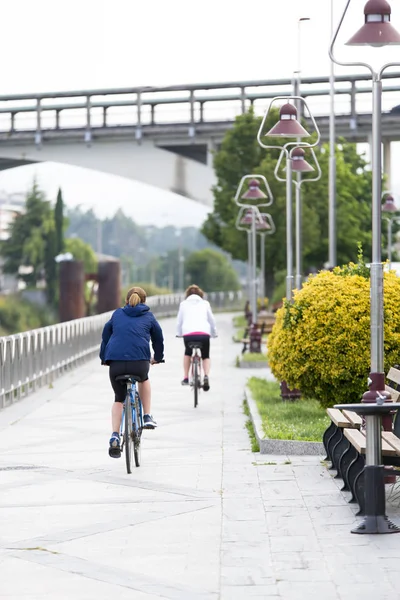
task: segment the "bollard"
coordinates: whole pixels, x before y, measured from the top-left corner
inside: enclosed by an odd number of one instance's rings
[[[253,323],[250,327],[249,337],[250,341],[249,348],[250,353],[261,353],[261,344],[262,338],[261,331],[262,330],[258,329],[257,324]]]

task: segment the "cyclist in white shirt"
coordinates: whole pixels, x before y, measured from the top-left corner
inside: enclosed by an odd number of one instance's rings
[[[185,351],[183,364],[184,374],[182,385],[189,385],[189,372],[191,360],[192,350],[189,346],[189,342],[200,342],[204,373],[203,388],[207,392],[210,388],[209,382],[210,360],[210,337],[217,337],[217,333],[215,321],[211,308],[210,303],[204,299],[204,292],[196,285],[190,285],[185,292],[186,299],[180,303],[177,321],[177,331],[176,335],[184,338]]]

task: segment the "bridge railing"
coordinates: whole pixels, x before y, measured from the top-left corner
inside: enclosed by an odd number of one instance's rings
[[[43,134],[56,135],[63,131],[71,135],[75,132],[84,132],[84,140],[90,144],[93,130],[99,132],[115,128],[133,128],[138,140],[146,130],[158,133],[166,127],[179,124],[185,125],[191,135],[195,135],[194,126],[210,123],[232,121],[236,115],[247,111],[250,106],[265,110],[265,101],[275,96],[290,95],[294,90],[294,80],[288,79],[273,80],[239,81],[221,83],[204,83],[187,85],[67,91],[29,94],[0,95],[0,139],[7,140],[21,133],[32,135],[39,146],[42,141]],[[346,103],[339,102],[335,113],[355,119],[357,114],[371,112],[360,98],[371,97],[370,74],[349,75],[337,75],[335,79],[335,96],[346,99]],[[329,77],[309,77],[301,79],[300,94],[307,99],[313,112],[324,101],[324,111],[330,94]],[[399,72],[383,74],[384,83],[383,90],[388,100],[387,111],[400,101]]]
[[[112,311],[105,313],[54,325],[9,336],[0,337],[0,409],[26,396],[40,387],[49,384],[59,376],[71,369],[98,355],[104,323],[111,317]],[[170,295],[149,297],[147,303],[157,317],[176,316],[183,294]],[[243,308],[243,296],[241,291],[235,292],[212,292],[207,296],[214,310],[234,310]]]

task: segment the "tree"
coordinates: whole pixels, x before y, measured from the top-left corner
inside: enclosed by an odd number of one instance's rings
[[[65,238],[65,250],[71,253],[74,260],[81,261],[84,263],[84,269],[85,273],[93,273],[97,271],[97,260],[96,255],[92,247],[76,236],[72,238]]]
[[[36,182],[34,182],[31,191],[28,193],[24,212],[16,216],[10,228],[10,238],[1,248],[1,253],[4,258],[4,271],[17,276],[30,285],[36,286],[37,282],[45,276],[46,253],[49,242],[49,235],[54,226],[54,220],[50,204],[46,199]]]
[[[61,188],[58,191],[56,203],[54,211],[55,228],[56,238],[55,244],[56,256],[64,251],[64,228],[65,224],[64,219],[64,207]]]
[[[223,291],[236,290],[240,288],[240,284],[236,273],[229,261],[223,254],[215,250],[209,249],[205,249],[193,253],[188,256],[185,265],[185,270],[191,281],[206,291]]]
[[[203,225],[202,231],[209,240],[238,259],[247,260],[247,234],[236,229],[235,224],[238,208],[233,199],[242,176],[252,173],[258,173],[266,176],[274,197],[274,202],[266,211],[272,215],[276,226],[276,233],[266,238],[265,253],[267,295],[271,297],[276,275],[286,268],[286,202],[285,183],[276,181],[274,171],[280,150],[262,150],[257,142],[257,134],[261,121],[251,110],[246,114],[238,116],[233,127],[228,131],[214,160],[217,183],[214,189],[214,209]],[[371,202],[371,174],[363,157],[356,153],[356,145],[343,142],[336,147],[337,171],[337,206],[338,260],[343,263],[355,260],[357,253],[357,242],[361,242],[366,254],[370,254],[371,244],[370,206]],[[328,187],[329,155],[327,145],[316,151],[323,177],[317,182],[302,185],[302,210],[303,270],[322,268],[328,257]],[[271,111],[267,119],[265,129],[271,128],[278,118],[276,111]],[[282,145],[281,141],[271,138],[271,144]],[[306,158],[311,162],[307,152]]]

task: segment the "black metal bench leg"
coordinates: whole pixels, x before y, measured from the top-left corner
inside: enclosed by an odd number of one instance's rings
[[[327,456],[324,458],[324,462],[330,459],[328,455],[327,445],[330,438],[335,432],[336,428],[335,424],[331,421],[330,425],[329,426],[325,431],[323,435],[322,441],[325,449],[326,455]]]
[[[358,516],[365,516],[365,488],[364,467],[358,474],[355,479],[354,484],[354,493],[357,502],[359,506],[359,511],[355,514]]]
[[[339,461],[339,468],[344,484],[340,491],[350,491],[350,487],[347,478],[347,472],[348,468],[352,462],[356,459],[358,454],[356,450],[352,444],[347,440],[348,444],[347,449],[343,453]]]
[[[341,429],[336,426],[335,427],[335,431],[331,437],[329,438],[327,446],[327,454],[331,462],[332,463],[330,467],[327,468],[331,469],[335,469],[335,467],[333,463],[333,449],[338,441],[341,439]]]
[[[339,441],[335,445],[332,452],[332,463],[337,471],[335,478],[343,478],[340,469],[340,459],[343,453],[347,447],[347,442],[348,442],[347,438],[343,435],[343,429],[341,429],[341,435]]]
[[[354,486],[355,480],[358,474],[363,470],[365,463],[365,458],[357,452],[357,456],[348,467],[346,476],[349,487],[352,494],[351,499],[350,497],[349,503],[353,503],[357,502]]]

